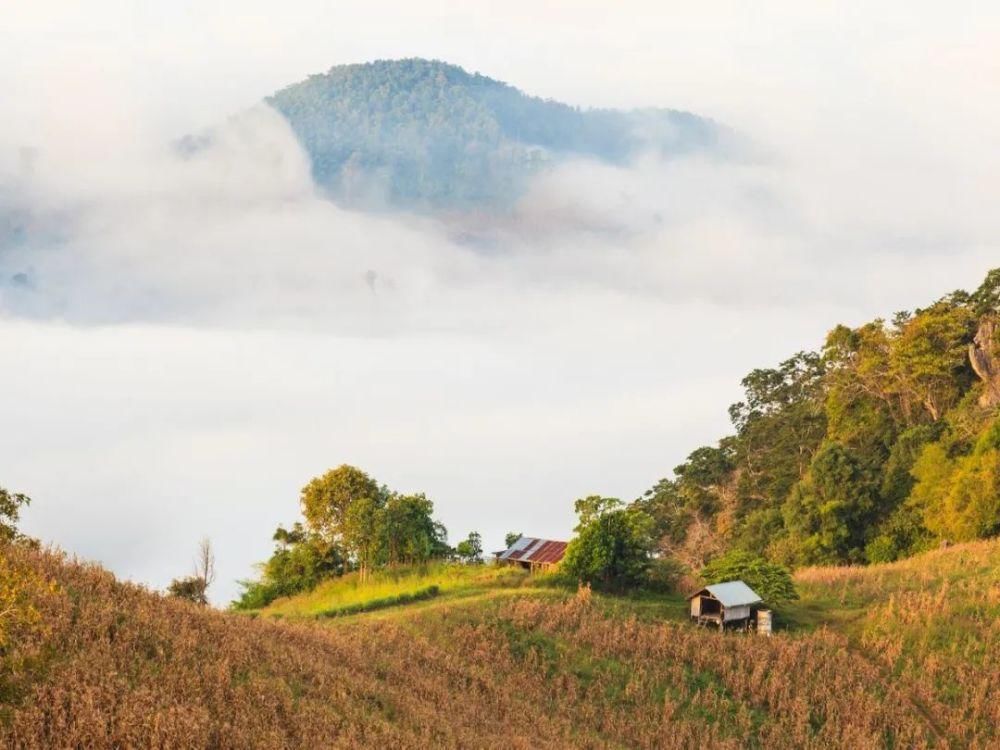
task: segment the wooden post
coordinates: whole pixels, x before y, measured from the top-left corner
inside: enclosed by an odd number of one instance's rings
[[[757,630],[759,634],[770,637],[772,634],[772,624],[773,620],[772,615],[772,611],[767,609],[760,609],[757,614]]]

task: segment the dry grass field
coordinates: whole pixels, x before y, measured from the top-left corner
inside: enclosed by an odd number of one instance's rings
[[[254,617],[207,610],[116,581],[108,572],[54,553],[10,545],[0,550],[0,746],[7,748],[227,748],[386,747],[632,748],[748,747],[845,748],[998,747],[998,709],[990,691],[999,678],[1000,545],[993,542],[952,548],[897,564],[860,569],[809,569],[797,575],[803,601],[788,613],[794,627],[771,638],[701,631],[682,621],[677,599],[658,607],[555,589],[509,588],[334,620]]]

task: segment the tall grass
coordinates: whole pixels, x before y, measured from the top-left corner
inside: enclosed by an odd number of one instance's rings
[[[1000,747],[1000,547],[1000,540],[967,543],[889,564],[861,567],[807,569],[797,573],[797,583],[804,597],[826,602],[832,608],[841,606],[851,608],[855,618],[848,628],[853,641],[919,702],[956,747]]]
[[[708,745],[719,748],[915,748],[945,745],[937,731],[901,687],[839,635],[823,630],[795,637],[780,634],[770,639],[705,632],[683,623],[641,621],[634,617],[607,616],[594,598],[549,592],[547,597],[498,597],[471,604],[417,610],[406,622],[359,619],[332,629],[316,621],[276,621],[211,611],[119,583],[107,572],[51,553],[9,547],[0,549],[9,578],[26,579],[18,607],[30,606],[39,615],[21,619],[17,636],[0,653],[5,690],[0,721],[0,746],[10,748],[267,748],[322,747],[462,748],[500,745],[512,748],[687,748]],[[994,747],[996,735],[980,722],[965,746]]]

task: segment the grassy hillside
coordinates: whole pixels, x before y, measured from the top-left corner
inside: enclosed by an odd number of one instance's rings
[[[862,568],[813,568],[800,571],[795,578],[803,596],[799,613],[814,623],[826,622],[848,636],[853,647],[871,657],[891,680],[908,692],[956,747],[1000,745],[1000,705],[995,698],[1000,675],[1000,542],[991,539],[938,550],[899,562]]]
[[[98,567],[72,562],[57,554],[8,545],[0,553],[0,731],[3,747],[428,747],[695,747],[710,741],[716,747],[992,747],[1000,740],[988,687],[1000,677],[998,629],[1000,546],[995,540],[952,548],[893,564],[854,569],[808,569],[797,574],[803,598],[789,614],[799,627],[769,639],[703,631],[684,622],[680,598],[636,601],[469,579],[465,588],[478,594],[336,619],[256,618],[207,610],[118,582]],[[329,604],[318,595],[276,605],[275,611],[309,611]]]

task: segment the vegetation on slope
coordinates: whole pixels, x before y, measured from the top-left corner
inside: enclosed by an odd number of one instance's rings
[[[527,572],[517,568],[437,562],[425,565],[382,569],[375,573],[367,581],[362,581],[356,572],[324,581],[309,592],[276,600],[259,612],[265,615],[296,616],[313,616],[347,608],[367,605],[374,600],[388,600],[413,596],[432,587],[443,597],[457,598],[475,595],[489,589],[519,587],[526,582]]]
[[[421,564],[454,556],[455,552],[447,543],[447,529],[433,518],[433,503],[422,494],[403,494],[392,491],[356,467],[343,465],[312,479],[300,492],[300,506],[305,522],[295,522],[290,530],[279,526],[273,536],[276,546],[271,558],[261,565],[260,579],[241,582],[245,591],[233,605],[237,609],[260,609],[276,599],[311,589],[324,580],[357,570],[356,580],[362,584],[378,569]],[[472,533],[469,540],[478,543],[478,534]],[[481,546],[477,546],[474,559],[481,555]]]
[[[801,614],[815,622],[838,620],[838,627],[850,636],[853,645],[881,665],[887,678],[897,682],[918,700],[955,747],[988,747],[1000,744],[1000,705],[994,697],[1000,674],[1000,542],[991,539],[933,551],[900,562],[866,567],[806,568],[795,576],[805,605]]]
[[[736,432],[713,446],[701,447],[635,504],[655,519],[661,550],[697,570],[726,550],[742,550],[789,566],[890,561],[930,549],[945,540],[956,542],[988,537],[1000,533],[1000,302],[1000,268],[973,293],[956,291],[920,310],[897,313],[890,322],[876,320],[856,328],[838,326],[831,331],[820,353],[802,352],[774,368],[753,370],[743,381],[745,399],[729,408]]]
[[[610,609],[589,592],[457,601],[446,607],[416,608],[409,618],[287,622],[222,613],[116,582],[106,571],[19,544],[0,547],[6,582],[21,591],[18,611],[37,613],[17,620],[15,638],[7,618],[0,619],[6,638],[2,652],[1,745],[15,749],[63,746],[204,747],[479,747],[496,744],[514,747],[693,747],[710,740],[715,747],[945,747],[938,730],[879,665],[828,628],[767,638],[717,634],[677,622],[651,621],[630,615],[623,599]],[[969,746],[988,747],[996,731],[980,723]]]
[[[413,208],[453,208],[506,205],[519,195],[530,175],[570,153],[620,163],[647,149],[674,154],[713,146],[718,136],[714,124],[693,115],[670,110],[619,111],[609,110],[582,110],[552,101],[531,97],[504,83],[437,61],[410,59],[338,66],[276,92],[266,101],[286,117],[309,155],[316,180],[342,202],[364,205],[392,205]]]

